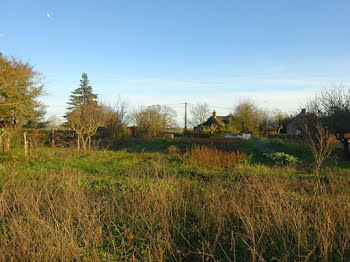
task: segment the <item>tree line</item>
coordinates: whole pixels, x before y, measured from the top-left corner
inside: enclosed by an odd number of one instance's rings
[[[94,93],[86,73],[83,72],[79,87],[73,91],[69,98],[67,112],[64,117],[66,121],[63,126],[74,131],[77,148],[81,150],[87,150],[91,148],[92,139],[102,128],[106,137],[111,140],[120,138],[128,134],[139,137],[157,137],[164,136],[168,129],[177,127],[176,118],[176,112],[170,106],[154,105],[131,110],[128,103],[125,99],[119,98],[115,105],[107,105],[99,102],[98,95]],[[35,71],[30,64],[17,59],[0,54],[0,125],[1,129],[0,142],[3,146],[5,153],[9,151],[11,138],[18,136],[22,129],[28,129],[42,127],[46,127],[54,132],[58,128],[53,118],[48,122],[44,122],[45,106],[38,100],[44,93],[41,74]],[[321,91],[313,98],[309,100],[306,106],[308,114],[306,118],[308,125],[302,124],[305,136],[309,131],[309,136],[317,140],[319,144],[332,135],[343,144],[345,156],[350,157],[348,148],[350,128],[350,89],[343,86],[336,86]],[[224,125],[218,126],[216,130],[208,130],[212,132],[221,130],[240,133],[248,132],[255,134],[284,133],[288,123],[293,119],[295,115],[287,115],[278,110],[270,111],[261,109],[252,101],[248,99],[240,102],[229,115],[229,122]],[[200,125],[210,117],[211,113],[210,106],[204,102],[193,106],[190,112],[192,116],[190,123],[194,126]]]

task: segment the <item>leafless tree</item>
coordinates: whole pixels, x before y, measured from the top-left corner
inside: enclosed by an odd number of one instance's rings
[[[82,105],[78,107],[68,114],[67,119],[72,129],[76,132],[77,136],[77,146],[80,151],[80,141],[81,143],[81,149],[84,151],[88,149],[88,142],[91,141],[91,137],[96,134],[98,128],[104,125],[105,121],[102,106],[93,104],[87,105]]]
[[[325,159],[327,159],[331,154],[334,148],[334,146],[331,142],[329,133],[322,123],[320,119],[315,115],[310,115],[304,118],[302,125],[302,131],[307,143],[310,148],[314,158],[314,169],[316,174],[318,174],[323,163]]]
[[[129,121],[129,105],[126,99],[119,97],[116,103],[112,106],[108,105],[103,106],[103,109],[105,117],[105,126],[107,130],[109,138],[115,139],[120,138],[123,134],[125,130],[124,130],[127,125]]]
[[[307,106],[307,111],[312,113],[318,116],[322,121],[327,128],[328,131],[336,136],[337,139],[343,144],[344,150],[344,155],[348,158],[350,158],[349,149],[349,138],[347,135],[350,131],[350,89],[341,84],[338,86],[333,86],[330,88],[324,89],[313,98],[308,101]]]
[[[209,118],[211,114],[210,109],[208,104],[204,102],[205,103],[198,103],[191,108],[190,112],[192,116],[191,121],[190,119],[190,124],[194,126],[197,126],[203,123]]]
[[[164,135],[166,129],[176,127],[176,113],[170,106],[152,105],[154,106],[142,107],[135,111],[132,115],[132,121],[136,128],[136,135],[146,137],[158,137]]]
[[[268,134],[268,132],[275,131],[273,132],[279,133],[282,128],[282,125],[280,124],[279,123],[277,114],[280,113],[277,111],[259,110],[259,130],[264,134]]]

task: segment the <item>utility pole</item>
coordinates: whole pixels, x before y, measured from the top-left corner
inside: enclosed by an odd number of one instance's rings
[[[185,103],[185,130],[187,130],[187,103]]]

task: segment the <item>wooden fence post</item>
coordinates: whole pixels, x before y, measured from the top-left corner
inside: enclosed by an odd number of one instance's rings
[[[24,137],[24,148],[25,160],[27,163],[28,159],[28,144],[27,137],[27,133],[26,131],[23,133]]]
[[[52,130],[51,146],[53,148],[55,148],[55,130]]]

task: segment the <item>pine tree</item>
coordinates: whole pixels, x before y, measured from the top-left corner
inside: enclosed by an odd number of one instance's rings
[[[80,87],[73,91],[71,95],[70,96],[68,104],[71,106],[67,108],[70,111],[72,111],[80,106],[88,105],[93,104],[97,104],[97,98],[98,96],[92,92],[92,88],[89,82],[88,75],[85,73],[82,74],[82,78],[80,81]]]
[[[68,112],[65,116],[71,128],[76,132],[77,138],[77,146],[79,151],[81,145],[82,149],[86,150],[89,144],[90,149],[91,137],[96,134],[99,127],[103,125],[103,117],[100,117],[103,115],[102,108],[97,101],[97,94],[92,93],[92,88],[89,82],[87,74],[83,72],[80,82],[80,87],[73,91],[70,96],[68,104],[70,105]]]

